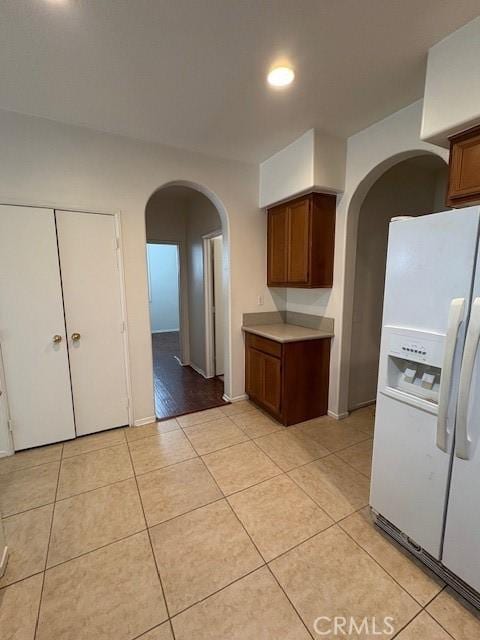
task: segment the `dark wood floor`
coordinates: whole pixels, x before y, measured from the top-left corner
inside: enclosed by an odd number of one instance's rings
[[[152,334],[155,404],[157,419],[164,419],[227,404],[223,400],[224,386],[223,381],[218,378],[206,379],[195,371],[189,366],[181,366],[175,356],[180,357],[179,332],[174,332]]]

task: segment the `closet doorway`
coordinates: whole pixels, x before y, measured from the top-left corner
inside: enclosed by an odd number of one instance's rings
[[[129,398],[127,377],[126,332],[118,223],[115,216],[44,208],[0,205],[0,343],[3,360],[5,390],[8,400],[13,449],[19,450],[70,439],[75,437],[129,424]]]

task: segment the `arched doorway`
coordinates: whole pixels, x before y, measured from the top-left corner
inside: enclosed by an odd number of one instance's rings
[[[400,215],[418,216],[445,210],[445,195],[447,183],[447,167],[443,159],[431,153],[422,152],[406,158],[402,157],[384,167],[380,174],[360,185],[350,207],[351,220],[349,282],[351,301],[349,316],[349,341],[347,406],[349,411],[370,405],[375,401],[376,393],[382,319],[384,282],[389,223],[392,217]]]
[[[229,274],[228,221],[225,209],[219,200],[205,188],[194,183],[179,181],[163,185],[150,196],[145,208],[146,246],[149,292],[149,314],[151,327],[155,409],[157,418],[164,419],[221,405],[230,380],[229,321]]]

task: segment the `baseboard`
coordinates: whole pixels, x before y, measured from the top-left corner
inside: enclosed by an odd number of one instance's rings
[[[9,456],[14,454],[14,453],[13,449],[12,451],[0,450],[0,458]]]
[[[179,329],[169,329],[165,330],[152,330],[151,332],[152,334],[171,333],[178,333],[179,331]]]
[[[8,559],[8,548],[6,545],[1,552],[0,561],[0,578],[2,577],[5,571],[7,565]]]
[[[215,376],[212,376],[208,377],[204,371],[199,367],[193,363],[191,362],[190,361],[189,365],[192,369],[201,375],[205,378],[208,379]]]
[[[327,411],[329,412],[327,412],[329,416],[337,420],[341,420],[349,416],[349,412],[343,412],[339,414],[336,413],[330,410]]]
[[[371,399],[373,400],[370,400],[358,403],[353,407],[349,410],[352,411],[369,406],[376,403],[376,399]]]
[[[234,403],[246,400],[248,399],[248,395],[244,394],[232,397],[226,394],[225,394],[221,397],[227,402]]]
[[[156,416],[151,416],[149,417],[135,420],[134,422],[134,426],[143,426],[157,421]]]

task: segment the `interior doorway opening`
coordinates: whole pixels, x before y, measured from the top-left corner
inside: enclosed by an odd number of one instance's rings
[[[348,406],[349,411],[373,404],[376,398],[383,306],[383,299],[389,224],[393,217],[402,215],[418,216],[446,210],[445,199],[448,174],[447,166],[441,158],[432,154],[423,154],[399,162],[382,174],[367,192],[359,211],[356,237],[352,327],[349,367]]]
[[[157,419],[165,419],[226,404],[224,397],[225,346],[227,330],[226,323],[226,299],[225,294],[228,271],[223,253],[224,230],[219,212],[211,200],[197,190],[187,186],[173,185],[161,188],[152,195],[146,206],[146,231],[150,322],[151,328],[155,409]]]

